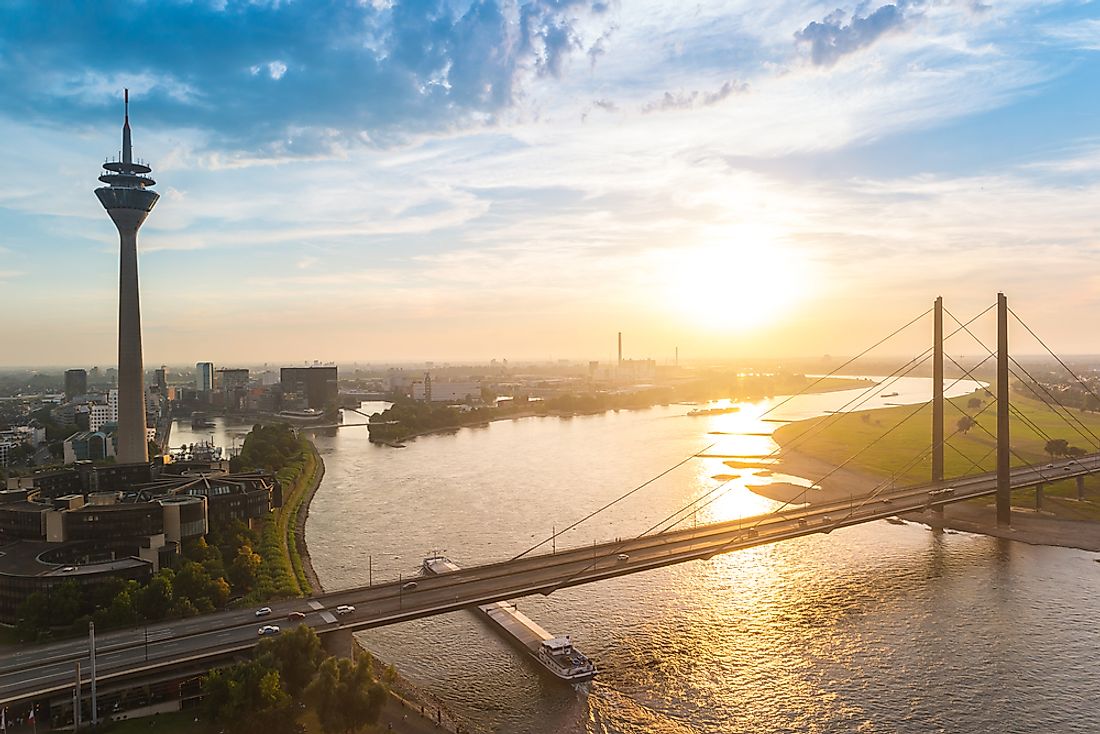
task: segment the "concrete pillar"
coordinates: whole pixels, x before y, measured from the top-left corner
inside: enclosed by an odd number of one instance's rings
[[[1077,500],[1082,502],[1085,498],[1084,496],[1085,492],[1085,475],[1081,475],[1076,477]]]
[[[338,629],[338,630],[327,632],[321,636],[323,649],[331,656],[337,657],[354,658],[356,647],[354,637],[352,631],[347,629]]]
[[[943,360],[943,297],[937,297],[934,304],[934,342],[933,379],[931,481],[942,482],[944,478],[944,421]],[[934,508],[935,512],[942,514],[945,508],[941,505]]]
[[[1007,299],[1003,293],[998,293],[997,302],[997,331],[998,335],[997,362],[997,482],[996,502],[997,526],[1007,527],[1011,525],[1011,511],[1009,411],[1009,363],[1008,340],[1008,316]]]
[[[1041,483],[1035,486],[1035,507],[1036,511],[1042,511],[1043,507],[1044,491],[1044,484]]]

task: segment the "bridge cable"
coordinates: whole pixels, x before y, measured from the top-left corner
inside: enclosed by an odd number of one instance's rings
[[[1012,315],[1045,350],[1073,377],[1091,396],[1100,401],[1100,395],[1093,391],[1084,380],[1074,373],[1066,363],[1054,352],[1047,345],[1010,307],[1009,311]]]
[[[688,504],[667,517],[658,524],[658,526],[670,520],[676,516],[682,513],[683,517],[664,528],[660,532],[665,532],[686,519],[689,511],[693,513],[708,506],[721,497],[728,493],[729,490],[728,485],[732,483],[733,479],[729,479],[708,491]],[[779,446],[765,459],[773,457],[779,453],[784,448],[789,449],[796,444],[803,438],[812,433],[816,433],[828,427],[833,423],[840,420],[844,415],[853,412],[869,400],[871,396],[869,395],[862,400],[851,410],[846,410],[856,399],[855,397],[839,410],[834,412],[825,419],[817,422],[807,430],[797,436],[785,446]],[[900,370],[897,370],[890,376],[894,378],[891,384],[910,372],[928,359],[934,349],[928,347],[925,352],[912,360],[903,367],[908,367],[904,372],[896,377],[893,376]],[[780,512],[790,504],[794,504],[796,499],[803,497],[811,488],[806,488],[799,494],[783,503],[779,507],[772,511],[772,514]],[[995,303],[969,320],[968,324],[980,318],[994,308]],[[701,505],[697,504],[702,500],[706,499],[709,495],[722,489],[726,489],[722,493],[709,499]],[[886,386],[890,378],[872,386],[877,390]],[[958,378],[949,386],[949,390],[961,381],[962,378]],[[960,328],[952,332],[948,337],[953,336],[959,332],[962,328],[960,324]],[[647,534],[657,526],[655,526],[645,531],[637,537]],[[881,492],[885,487],[877,488],[876,493]],[[908,420],[913,414],[903,419],[902,423]],[[987,356],[978,366],[988,360]],[[925,401],[922,405],[927,405],[929,401]],[[819,481],[823,481],[829,475],[827,475]],[[853,456],[847,461],[852,461]],[[899,422],[895,428],[901,425]]]
[[[513,557],[511,560],[518,560],[607,509],[632,495],[717,445],[720,441],[715,441],[681,460],[674,465],[618,497],[596,510]],[[793,394],[788,396],[762,413],[757,419],[760,420],[792,400],[814,387],[907,329],[928,315],[933,309],[929,308],[858,354]],[[868,391],[879,389],[880,382],[868,388]]]
[[[1039,386],[1055,404],[1062,408],[1081,428],[1077,427],[1042,397],[1034,387],[1025,380],[1019,377],[1017,373],[1013,372],[1017,378],[1025,386],[1043,403],[1072,429],[1088,442],[1100,448],[1100,437],[1093,432],[1078,418],[1055,397],[1037,380],[1013,357],[1009,354],[1009,360],[1013,363],[1028,376],[1032,383]],[[973,340],[985,349],[991,354],[994,354],[990,349],[967,328],[966,330]],[[944,309],[951,317],[958,324],[958,319],[946,309]],[[1092,436],[1092,440],[1082,432],[1081,427],[1085,431]],[[1016,319],[1027,328],[1027,327],[1016,315]],[[1060,361],[1058,357],[1051,352],[1055,359]],[[1038,337],[1031,332],[1034,337],[1038,340]],[[1071,371],[1070,374],[1076,377]],[[1046,348],[1046,344],[1042,345]],[[1049,348],[1046,349],[1049,353]]]
[[[710,490],[701,497],[697,498],[687,505],[679,509],[662,520],[641,533],[637,535],[632,539],[637,539],[646,535],[680,514],[685,512],[698,504],[699,500],[729,485],[733,479],[723,482]],[[566,584],[573,579],[589,570],[591,568],[598,562],[598,558],[594,557],[592,561],[585,566],[554,585],[549,593],[551,593]],[[919,404],[918,408],[897,424],[889,429],[884,435],[880,437],[863,449],[865,450],[882,438],[896,429],[906,422],[931,402],[931,400]],[[761,516],[750,528],[754,528],[758,525],[763,522],[769,517],[774,516],[789,505],[794,503],[793,500],[789,500],[781,504],[781,506],[766,515]],[[930,348],[925,351],[925,356],[918,361],[915,358],[909,362],[911,363],[915,361],[917,362],[908,368],[903,375],[898,376],[895,380],[908,373],[927,360],[928,354],[932,349]],[[602,557],[606,557],[625,546],[629,540],[620,542],[607,554]],[[971,319],[967,323],[971,323],[990,311],[994,306],[992,305]],[[712,498],[701,506],[704,508],[725,494],[724,492],[723,494]],[[668,527],[661,530],[662,534],[686,518],[686,514],[685,516]],[[949,387],[948,389],[950,389],[960,382],[963,378],[960,377],[955,379]],[[886,487],[884,483],[880,488],[875,490],[872,494],[873,495],[880,493]],[[838,412],[829,417],[832,419],[836,419],[845,414]],[[878,387],[884,383],[881,382],[872,387],[876,389],[882,389]],[[770,455],[775,455],[783,447],[779,447]],[[956,329],[950,336],[958,333],[959,329]],[[798,496],[802,496],[810,488],[808,488]],[[695,507],[694,512],[701,508],[699,507]],[[869,395],[863,402],[871,398]],[[850,461],[856,457],[852,456],[848,461]],[[988,359],[988,357],[979,364],[978,366]],[[735,542],[731,540],[727,545]],[[825,423],[829,421],[822,421],[819,423]],[[855,456],[859,456],[858,452]],[[687,457],[689,459],[695,457]],[[853,401],[849,401],[850,404]],[[723,548],[726,546],[720,546]]]

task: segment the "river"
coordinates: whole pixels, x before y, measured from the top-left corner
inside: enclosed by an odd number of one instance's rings
[[[520,609],[556,634],[570,634],[602,671],[590,686],[576,690],[546,676],[470,613],[454,613],[360,634],[365,645],[440,698],[480,731],[528,733],[589,732],[594,734],[772,732],[1094,732],[1100,728],[1096,705],[1100,668],[1093,663],[1100,644],[1100,565],[1095,554],[877,522],[517,601]],[[558,540],[559,547],[636,534],[720,484],[715,475],[737,475],[719,498],[685,520],[705,522],[765,511],[776,505],[744,488],[746,484],[793,480],[728,468],[723,457],[765,455],[776,447],[767,434],[778,424],[758,420],[777,399],[742,405],[738,413],[690,418],[684,405],[570,418],[526,418],[412,440],[404,450],[372,446],[363,427],[328,430],[315,437],[326,464],[325,480],[312,505],[306,532],[315,569],[329,590],[415,573],[423,556],[440,549],[461,565],[508,558],[704,447],[711,458],[695,459]],[[855,393],[845,391],[798,397],[768,416],[793,421],[841,408]],[[898,396],[875,396],[864,407],[927,400],[930,381],[912,377],[887,388]],[[964,394],[973,386],[959,385],[949,394]]]

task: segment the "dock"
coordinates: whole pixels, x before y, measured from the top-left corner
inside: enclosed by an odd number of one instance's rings
[[[556,637],[536,622],[518,610],[513,602],[502,601],[477,606],[477,612],[502,633],[507,640],[524,650],[557,677],[564,680],[587,680],[595,675],[596,669],[587,658],[573,648],[571,638],[567,636]],[[426,572],[435,575],[462,570],[459,566],[448,559],[440,556],[424,559],[423,567]],[[552,667],[543,659],[547,656],[551,656],[556,664]]]

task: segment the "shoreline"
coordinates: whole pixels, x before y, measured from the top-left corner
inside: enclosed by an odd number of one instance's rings
[[[299,504],[294,521],[294,533],[304,573],[308,582],[312,588],[314,594],[324,593],[324,589],[313,566],[306,536],[305,529],[311,503],[323,480],[326,468],[323,460],[315,444],[310,440],[310,445],[318,468],[314,473],[313,480],[307,489]]]
[[[978,505],[965,501],[948,504],[942,516],[931,511],[899,514],[902,519],[924,525],[933,530],[954,530],[1023,542],[1029,544],[1076,549],[1091,552],[1100,552],[1100,522],[1062,519],[1052,515],[1016,506],[1012,507],[1012,526],[1005,528],[997,526],[994,508],[988,505]],[[775,467],[780,472],[809,479],[835,471],[822,485],[822,490],[810,490],[802,500],[806,503],[842,500],[852,495],[867,494],[889,481],[860,471],[845,468],[837,470],[828,462],[791,450],[783,449]],[[760,495],[781,502],[793,501],[801,492],[789,485],[779,484],[770,492],[767,485],[751,490]]]
[[[696,406],[717,401],[710,400],[701,402],[681,402],[657,403],[644,407],[605,408],[600,410],[576,411],[548,410],[549,411],[526,410],[485,419],[473,420],[452,426],[428,429],[410,433],[394,439],[383,441],[370,440],[373,445],[392,447],[397,444],[423,436],[453,432],[466,428],[475,427],[505,420],[535,417],[549,417],[568,418],[602,414],[613,411],[644,410],[659,406],[675,405]],[[874,382],[870,380],[842,378],[850,382],[854,385],[828,385],[816,390],[805,391],[805,394],[820,394],[845,390],[865,388]],[[749,402],[776,397],[767,395],[740,399],[728,398],[733,402]]]
[[[430,718],[431,710],[441,712],[440,717],[441,726],[434,727],[445,732],[473,731],[468,724],[459,719],[440,699],[401,675],[394,666],[395,678],[389,689],[391,704],[384,715],[395,719],[394,712],[415,712],[422,709],[427,713],[422,715],[419,725],[423,725],[424,715],[428,715],[428,723],[434,725]],[[305,529],[311,503],[321,486],[325,473],[325,464],[315,444],[310,442],[318,468],[300,503],[294,520],[295,536],[304,573],[315,595],[325,593],[325,589],[312,563]],[[354,649],[371,655],[378,671],[384,671],[390,664],[365,647],[366,646],[352,634]],[[395,729],[400,732],[403,727],[399,726]]]

